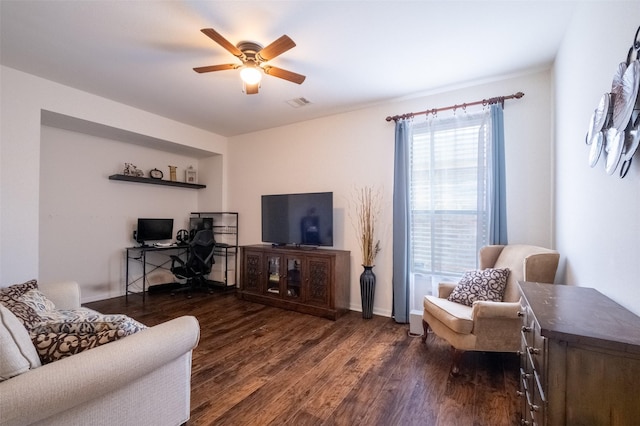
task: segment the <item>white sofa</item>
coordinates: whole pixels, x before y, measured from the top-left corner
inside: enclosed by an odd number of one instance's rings
[[[0,383],[0,425],[136,425],[179,425],[186,422],[190,415],[190,384],[192,351],[197,345],[199,338],[199,325],[195,317],[183,316],[143,330],[121,339],[27,371]],[[76,282],[67,282],[49,286],[40,285],[40,290],[55,304],[57,309],[75,309],[80,306],[79,289]]]

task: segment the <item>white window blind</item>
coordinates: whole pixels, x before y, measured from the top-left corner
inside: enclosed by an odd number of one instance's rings
[[[487,243],[488,235],[485,198],[487,185],[486,169],[488,134],[484,125],[485,113],[481,112],[427,123],[414,124],[411,151],[410,193],[411,213],[412,272],[430,281],[427,277],[451,279],[459,277],[466,271],[477,268],[477,255],[479,248]]]

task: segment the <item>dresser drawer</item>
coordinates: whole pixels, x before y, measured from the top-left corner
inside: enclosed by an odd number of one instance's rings
[[[523,413],[528,412],[532,413],[527,417],[544,417],[547,402],[540,378],[537,370],[527,371],[521,367],[520,374],[520,395],[522,399],[521,404]]]
[[[521,308],[523,324],[521,329],[520,374],[520,388],[519,395],[521,399],[521,424],[526,425],[544,425],[545,421],[547,403],[544,390],[542,377],[545,366],[545,349],[546,339],[541,334],[540,327],[537,322],[535,316],[528,305],[524,304]]]
[[[530,403],[529,408],[535,418],[542,419],[546,417],[546,411],[547,403],[538,371],[534,370],[532,380],[533,384],[532,389],[532,399]]]
[[[546,362],[545,358],[546,354],[547,346],[547,339],[541,335],[540,327],[537,322],[534,321],[532,325],[532,334],[531,332],[532,341],[530,345],[528,345],[527,350],[528,354],[531,356],[533,367],[539,372],[543,372],[545,368]]]
[[[526,347],[530,347],[534,345],[534,326],[535,322],[532,320],[528,321],[524,321],[521,329],[521,333],[523,340],[523,342]]]
[[[521,425],[542,425],[541,419],[544,419],[544,405],[535,402],[538,396],[536,387],[530,388],[531,380],[521,373],[521,390],[519,394],[521,398]]]

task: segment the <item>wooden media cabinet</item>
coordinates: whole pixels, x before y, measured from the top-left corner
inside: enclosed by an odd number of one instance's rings
[[[350,252],[341,250],[310,248],[281,247],[263,244],[242,246],[242,260],[240,285],[237,294],[242,299],[327,318],[334,320],[349,310],[350,280]]]

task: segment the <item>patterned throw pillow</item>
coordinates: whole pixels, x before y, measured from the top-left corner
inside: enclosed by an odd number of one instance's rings
[[[30,290],[38,289],[37,280],[34,279],[21,284],[15,284],[8,287],[0,287],[0,297],[5,296],[5,295],[10,297],[17,298],[21,297],[25,293]]]
[[[43,365],[47,363],[117,340],[146,328],[144,325],[124,315],[104,315],[86,308],[81,308],[74,310],[55,310],[55,305],[39,291],[36,280],[32,280],[22,284],[17,284],[0,289],[0,303],[8,309],[17,317],[27,330]]]
[[[37,312],[32,308],[20,300],[25,293],[38,288],[38,283],[35,279],[21,284],[15,284],[8,287],[0,287],[0,302],[17,317],[27,330],[31,329],[35,325],[39,323],[40,319]]]
[[[107,330],[121,330],[127,335],[132,334],[147,327],[128,316],[116,314],[109,314],[105,315],[87,308],[80,308],[72,310],[60,310],[41,312],[39,316],[42,322],[31,330],[34,334],[47,333],[63,333],[92,334]]]
[[[47,333],[31,334],[32,341],[40,358],[41,363],[44,365],[95,347],[117,340],[125,335],[122,330],[106,330],[93,334],[71,333]]]
[[[502,301],[509,273],[509,269],[498,269],[486,268],[488,269],[466,272],[448,298],[448,300],[470,306],[476,301]]]
[[[27,330],[29,330],[41,321],[36,311],[21,300],[22,296],[27,292],[31,290],[37,289],[37,280],[31,280],[21,284],[15,284],[8,287],[0,288],[0,303],[2,304],[8,309],[20,320]]]
[[[20,300],[32,308],[37,312],[53,311],[55,308],[55,304],[44,295],[39,289],[33,289],[26,292],[21,296]]]
[[[135,333],[148,327],[127,316],[114,314],[104,315],[87,308],[81,308],[73,310],[62,310],[48,311],[40,313],[41,322],[30,331],[31,338],[43,365],[119,339]]]
[[[27,330],[31,329],[41,322],[40,318],[35,310],[23,302],[15,298],[5,295],[0,295],[0,304],[4,305],[9,310],[17,317]]]

